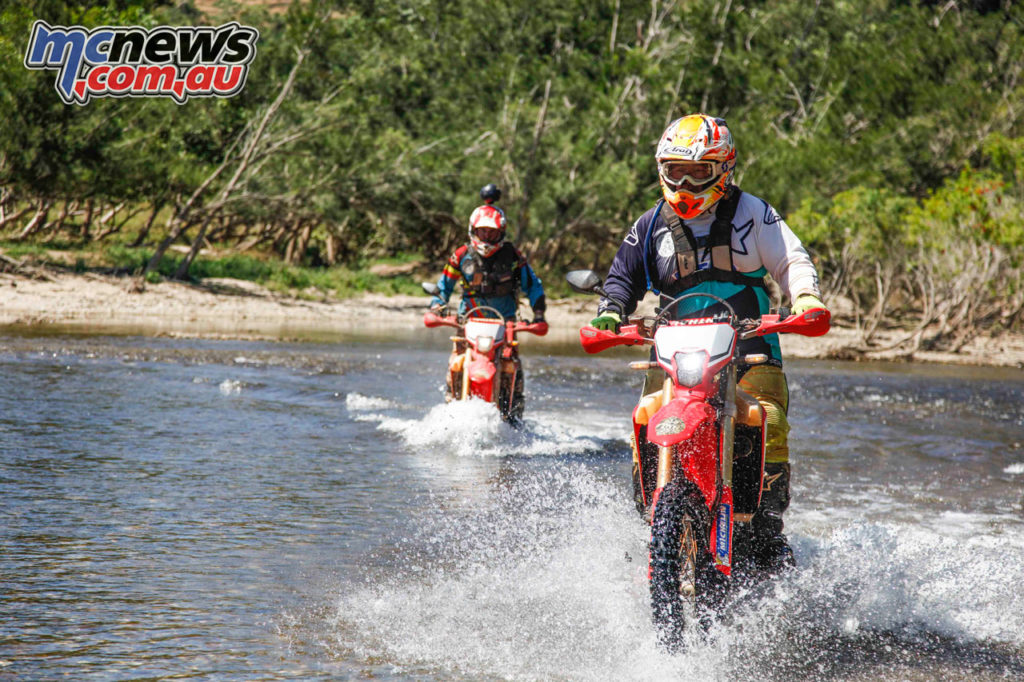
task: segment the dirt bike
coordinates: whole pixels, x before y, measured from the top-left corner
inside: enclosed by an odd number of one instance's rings
[[[739,353],[737,340],[774,333],[796,333],[814,337],[828,332],[831,314],[825,309],[812,309],[800,315],[768,314],[757,320],[739,319],[729,303],[712,294],[696,293],[680,296],[661,308],[653,318],[633,318],[616,333],[585,326],[580,331],[581,344],[588,354],[623,345],[653,345],[652,361],[630,362],[631,369],[662,370],[662,389],[643,396],[633,412],[634,491],[638,508],[646,514],[651,527],[649,550],[649,583],[653,612],[661,643],[671,650],[679,647],[688,623],[699,623],[705,631],[723,604],[733,577],[735,547],[746,567],[752,565],[746,556],[754,538],[749,526],[760,502],[764,472],[765,412],[758,400],[737,387],[737,367],[767,363],[768,355]],[[566,276],[576,291],[604,294],[599,276],[591,271],[573,271]],[[669,319],[673,307],[702,298],[713,301],[681,319]]]
[[[521,423],[525,405],[523,372],[516,337],[517,333],[530,333],[540,336],[547,334],[548,326],[545,321],[530,323],[506,319],[493,307],[475,306],[462,315],[439,315],[429,310],[424,316],[424,326],[431,327],[448,326],[459,330],[452,338],[453,352],[449,362],[446,392],[446,400],[464,400],[475,397],[495,404],[503,420],[513,425]],[[424,282],[423,287],[427,293],[436,294],[436,285]]]

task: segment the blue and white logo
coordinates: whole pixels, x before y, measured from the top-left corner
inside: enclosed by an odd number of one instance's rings
[[[725,564],[729,563],[731,540],[730,524],[731,518],[731,505],[724,503],[719,506],[716,527],[716,559],[717,563]]]

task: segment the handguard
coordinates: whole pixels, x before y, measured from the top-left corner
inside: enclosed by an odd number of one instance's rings
[[[548,323],[544,320],[539,322],[530,323],[520,322],[515,325],[515,332],[522,332],[531,333],[538,336],[542,336],[546,335],[549,329]]]
[[[759,327],[742,334],[742,338],[747,338],[774,333],[794,333],[810,337],[821,336],[829,332],[831,313],[825,308],[815,308],[798,315],[792,315],[782,320],[778,314],[769,314],[761,316]]]
[[[615,346],[626,345],[641,345],[647,343],[654,343],[651,339],[641,336],[637,325],[627,325],[620,328],[618,333],[608,330],[600,330],[590,326],[585,326],[580,329],[580,339],[583,349],[589,354],[594,354]]]
[[[446,317],[442,317],[433,312],[428,310],[424,315],[423,322],[426,327],[431,328],[442,326],[448,326],[457,328],[460,326],[454,317],[450,316]]]

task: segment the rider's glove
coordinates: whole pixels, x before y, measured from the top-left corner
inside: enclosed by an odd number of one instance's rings
[[[591,321],[590,325],[596,329],[600,330],[618,332],[621,321],[620,315],[614,312],[609,311],[605,311]]]
[[[793,303],[791,311],[793,315],[801,315],[809,310],[819,308],[825,308],[824,304],[819,297],[811,293],[802,293],[796,297]]]
[[[429,312],[433,313],[439,316],[443,316],[443,306],[440,304],[435,303],[429,307]]]

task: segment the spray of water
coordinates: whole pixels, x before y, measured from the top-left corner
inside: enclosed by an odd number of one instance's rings
[[[530,458],[512,458],[509,471],[469,502],[439,499],[436,512],[418,520],[415,534],[394,540],[387,551],[368,558],[364,576],[343,581],[327,617],[325,644],[336,658],[387,663],[396,674],[439,679],[453,677],[541,680],[673,680],[998,679],[1024,677],[1024,535],[1019,521],[979,515],[940,516],[913,524],[886,524],[845,517],[789,525],[799,568],[768,582],[738,589],[728,609],[706,635],[694,631],[683,653],[672,655],[658,649],[651,619],[646,574],[648,528],[632,507],[627,482],[609,478],[583,460],[573,459],[543,467],[525,465]],[[520,432],[508,429],[485,403],[439,405],[421,420],[393,416],[393,406],[357,396],[346,402],[355,419],[373,419],[417,449],[439,448],[479,457],[483,453],[532,455],[542,439],[548,454],[573,452],[577,440],[597,437],[538,415]],[[469,435],[462,426],[470,419],[486,423]]]
[[[346,406],[351,416],[358,421],[379,422],[378,429],[397,435],[411,448],[421,451],[437,450],[464,457],[489,457],[509,455],[558,455],[587,453],[601,450],[605,441],[624,439],[623,425],[582,413],[575,414],[569,423],[564,416],[547,413],[527,414],[522,427],[514,428],[502,421],[494,405],[475,399],[438,404],[423,414],[407,418],[399,405],[385,399],[349,394],[346,398]]]

